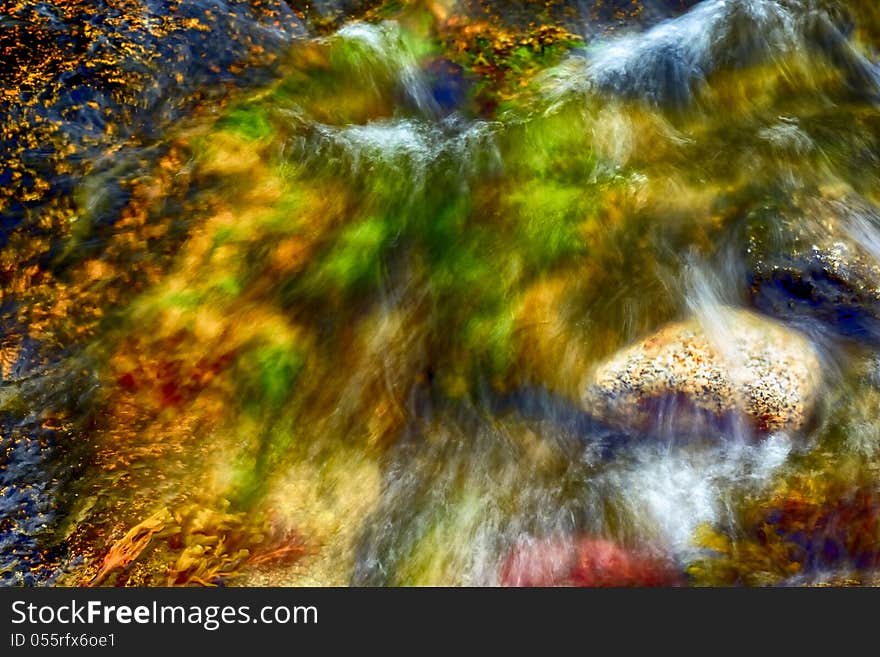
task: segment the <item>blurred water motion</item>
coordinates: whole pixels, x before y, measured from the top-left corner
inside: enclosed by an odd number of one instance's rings
[[[802,0],[564,3],[454,2],[151,2],[107,0],[103,19],[73,3],[1,4],[0,49],[20,62],[3,68],[0,221],[0,582],[6,585],[410,585],[617,586],[876,584],[880,570],[880,256],[879,12],[871,2]]]

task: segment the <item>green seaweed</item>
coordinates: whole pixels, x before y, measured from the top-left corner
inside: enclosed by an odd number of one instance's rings
[[[249,141],[256,142],[265,140],[271,137],[275,131],[270,117],[268,108],[259,104],[248,103],[230,110],[226,114],[218,123],[219,128],[230,132]]]

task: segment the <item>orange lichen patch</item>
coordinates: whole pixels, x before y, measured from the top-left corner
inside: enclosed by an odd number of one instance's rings
[[[288,4],[297,16],[308,23],[314,30],[321,34],[331,33],[346,21],[363,19],[368,20],[377,20],[383,17],[386,5],[396,6],[411,4],[413,0],[407,0],[402,3],[390,3],[386,0],[358,0],[354,2],[348,2],[343,5],[327,4],[320,4],[307,0],[289,0]]]
[[[0,256],[0,277],[3,302],[16,301],[15,323],[25,327],[30,337],[50,346],[67,347],[92,337],[102,319],[147,284],[160,278],[179,239],[169,235],[170,217],[157,213],[159,204],[182,195],[189,184],[189,177],[182,170],[183,144],[173,144],[157,161],[158,166],[133,181],[129,187],[130,197],[112,231],[104,231],[100,254],[82,256],[81,240],[89,235],[88,219],[77,216],[79,211],[71,198],[57,201],[40,213],[41,234],[35,235],[27,231],[13,232]],[[49,266],[36,264],[59,243],[67,245]],[[143,258],[144,249],[157,252],[156,257]]]
[[[120,151],[144,145],[136,135],[142,127],[162,123],[166,112],[152,109],[144,98],[144,89],[158,90],[168,96],[168,105],[182,109],[196,107],[206,94],[205,84],[194,84],[193,70],[226,74],[224,84],[249,68],[267,66],[278,58],[260,41],[273,38],[253,25],[273,20],[279,32],[298,29],[283,3],[275,1],[235,3],[226,15],[193,4],[184,12],[177,12],[175,3],[165,11],[141,0],[103,0],[98,3],[76,0],[39,4],[0,0],[2,24],[0,31],[0,118],[0,148],[3,152],[0,176],[13,183],[0,185],[0,213],[16,203],[53,205],[64,175],[84,176],[99,162],[104,162]],[[230,47],[223,49],[224,66],[211,69],[190,52],[192,42],[210,49],[214,32],[223,32]]]
[[[26,298],[34,289],[46,284],[50,278],[49,274],[36,265],[35,261],[52,247],[48,237],[41,235],[28,235],[22,232],[16,232],[9,236],[8,242],[0,252],[0,297],[5,302],[20,298]],[[44,227],[49,232],[57,231],[62,238],[69,229],[65,211],[61,207],[57,206],[48,210],[43,217]]]
[[[557,25],[530,25],[524,28],[508,25],[499,20],[469,20],[457,15],[451,15],[440,29],[445,48],[457,63],[462,65],[483,80],[477,91],[477,103],[487,111],[491,112],[499,101],[509,100],[522,92],[532,78],[548,64],[544,56],[550,56],[559,45],[557,54],[582,41],[580,37]]]
[[[13,368],[19,357],[21,352],[21,338],[12,334],[11,336],[4,336],[0,344],[0,380],[6,381],[13,377]]]
[[[6,0],[0,4],[0,13],[10,19],[0,43],[0,52],[8,57],[7,61],[29,61],[31,66],[5,69],[4,73],[20,85],[31,83],[37,85],[42,82],[52,73],[75,68],[76,64],[87,59],[91,63],[117,64],[121,58],[135,56],[149,62],[151,53],[143,37],[168,38],[187,30],[210,32],[218,16],[209,9],[204,9],[199,17],[180,15],[173,4],[165,14],[155,14],[140,0],[107,0],[105,5],[115,11],[107,13],[100,25],[78,20],[83,14],[94,10],[92,3],[81,0],[70,0],[52,3],[52,12],[35,11],[31,4]],[[74,48],[57,38],[52,25],[52,19],[63,21],[76,27],[79,37],[91,44],[101,39],[110,39],[116,47],[111,49],[82,47]],[[269,2],[254,2],[253,7],[254,15],[278,16],[278,10]],[[252,54],[265,53],[264,47],[254,43],[251,49]]]

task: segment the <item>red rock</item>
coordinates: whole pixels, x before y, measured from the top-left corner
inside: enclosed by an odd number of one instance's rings
[[[593,587],[625,587],[676,586],[682,584],[682,578],[672,562],[663,556],[643,550],[625,548],[609,540],[589,537],[556,539],[520,546],[509,555],[502,566],[500,580],[502,586],[541,587],[558,586]]]

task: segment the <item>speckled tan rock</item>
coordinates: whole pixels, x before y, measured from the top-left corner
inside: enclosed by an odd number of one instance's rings
[[[704,322],[693,319],[667,325],[645,340],[620,351],[594,369],[584,387],[583,401],[587,409],[606,422],[627,429],[645,430],[661,425],[676,431],[697,427],[707,420],[740,416],[759,431],[796,430],[805,424],[815,401],[821,380],[821,364],[816,350],[805,336],[773,320],[745,310],[724,307],[718,309]]]

